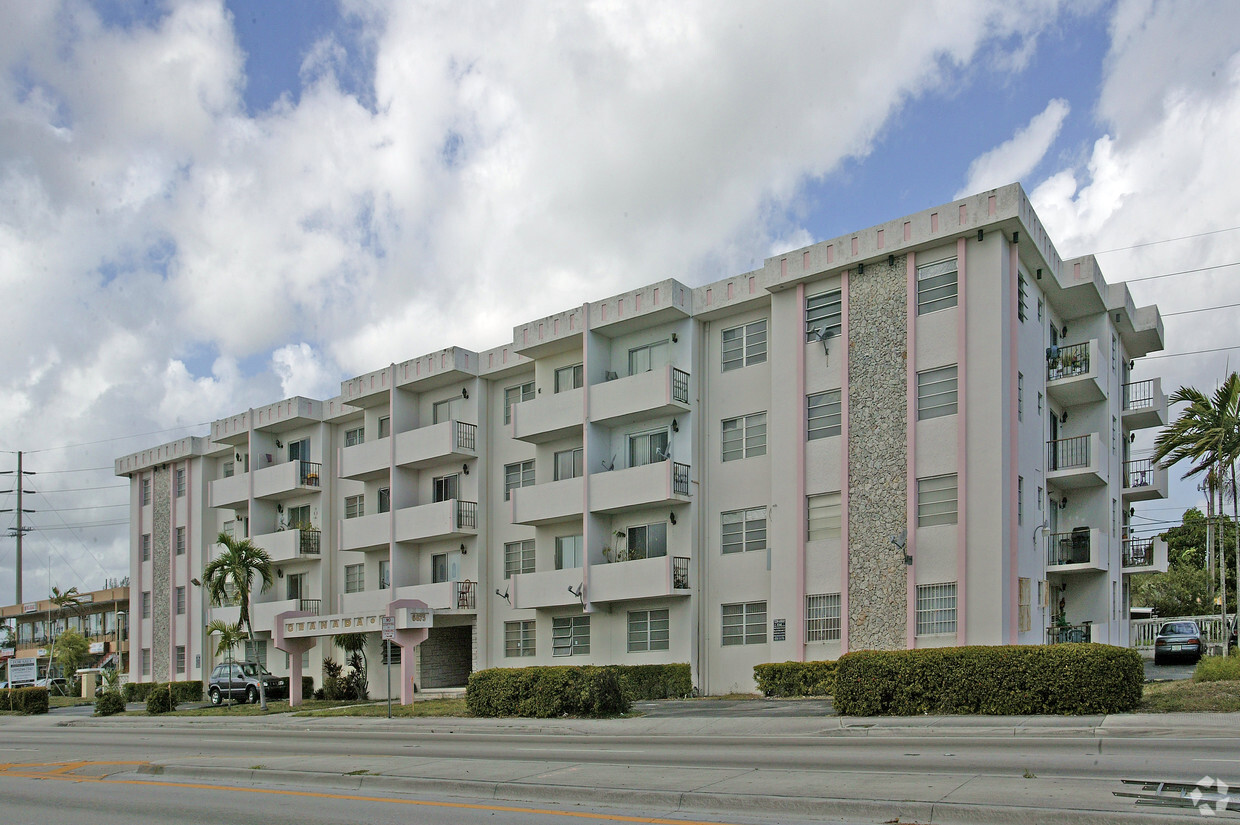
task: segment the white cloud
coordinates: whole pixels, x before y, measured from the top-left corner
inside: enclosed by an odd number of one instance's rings
[[[1044,109],[1008,140],[976,158],[969,166],[967,182],[953,197],[959,198],[1025,179],[1040,163],[1056,139],[1070,110],[1068,102],[1062,99],[1052,99]]]
[[[282,397],[303,396],[322,399],[336,395],[339,391],[339,371],[325,363],[320,355],[306,342],[295,345],[289,345],[275,350],[272,355],[273,370],[280,380]]]

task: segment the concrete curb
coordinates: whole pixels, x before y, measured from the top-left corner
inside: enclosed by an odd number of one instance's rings
[[[149,765],[138,769],[140,775],[253,782],[263,784],[313,784],[316,788],[353,792],[380,791],[492,800],[505,803],[558,803],[667,809],[679,813],[695,812],[797,815],[824,821],[868,820],[921,822],[930,825],[1090,825],[1095,822],[1128,825],[1201,821],[1199,814],[1151,813],[1132,811],[1077,810],[897,800],[864,800],[837,798],[626,789],[468,780],[449,780],[383,775],[353,775],[306,771],[179,765]]]

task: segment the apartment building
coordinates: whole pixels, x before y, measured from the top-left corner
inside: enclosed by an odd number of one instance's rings
[[[209,437],[185,439],[118,459],[115,472],[131,479],[132,602],[143,607],[133,679],[193,678],[209,669],[200,628],[208,617],[235,618],[237,607],[207,607],[196,581],[220,531],[248,537],[269,552],[279,572],[275,588],[254,595],[253,616],[262,639],[249,653],[276,671],[316,676],[334,633],[368,633],[372,695],[386,695],[379,628],[392,617],[402,693],[462,683],[472,669],[536,664],[691,663],[696,686],[706,694],[753,689],[752,666],[760,662],[836,658],[848,650],[970,644],[1043,644],[1077,640],[1127,644],[1128,574],[1166,567],[1166,545],[1128,528],[1136,502],[1166,496],[1166,472],[1130,455],[1135,430],[1165,424],[1168,405],[1158,379],[1134,380],[1135,360],[1164,346],[1158,309],[1135,306],[1125,284],[1107,284],[1092,256],[1062,261],[1019,185],[1013,184],[772,258],[760,269],[696,288],[668,279],[517,326],[511,342],[483,352],[448,348],[347,380],[332,399],[291,398],[215,421]]]

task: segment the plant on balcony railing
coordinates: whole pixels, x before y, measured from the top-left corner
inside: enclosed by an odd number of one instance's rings
[[[1085,527],[1075,529],[1069,533],[1055,533],[1047,535],[1048,558],[1047,562],[1048,566],[1059,566],[1073,564],[1084,564],[1090,562],[1091,548],[1090,529]]]
[[[1152,459],[1141,459],[1124,462],[1124,488],[1133,489],[1152,486],[1154,482],[1154,465]]]
[[[1088,374],[1090,370],[1090,356],[1088,343],[1059,347],[1048,357],[1047,368],[1047,380],[1068,378]]]
[[[300,469],[299,472],[299,483],[303,486],[320,487],[321,464],[316,462],[311,462],[303,460],[299,460]]]
[[[673,589],[690,589],[689,574],[689,563],[690,559],[687,557],[673,557]]]
[[[1144,538],[1132,538],[1123,540],[1122,566],[1126,568],[1131,567],[1148,567],[1153,565],[1153,538],[1146,537]]]

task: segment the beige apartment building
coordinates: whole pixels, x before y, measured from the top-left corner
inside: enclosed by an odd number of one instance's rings
[[[1134,379],[1137,359],[1164,346],[1158,309],[1135,306],[1125,285],[1107,283],[1092,256],[1062,261],[1019,185],[1009,185],[768,259],[758,270],[695,288],[670,278],[517,326],[510,341],[482,353],[451,347],[347,380],[333,399],[290,398],[215,421],[207,437],[182,439],[117,459],[116,474],[131,478],[132,679],[197,678],[210,670],[201,629],[209,617],[236,618],[237,607],[210,607],[196,581],[220,531],[248,537],[272,555],[277,586],[253,597],[258,656],[275,672],[320,676],[332,633],[368,633],[372,695],[385,696],[382,617],[393,619],[402,693],[463,684],[470,671],[503,665],[689,662],[704,694],[753,689],[752,665],[769,661],[833,659],[850,650],[972,644],[1127,643],[1128,574],[1166,567],[1166,545],[1129,529],[1136,503],[1166,496],[1166,472],[1130,455],[1134,430],[1165,424],[1168,405],[1158,379]]]

